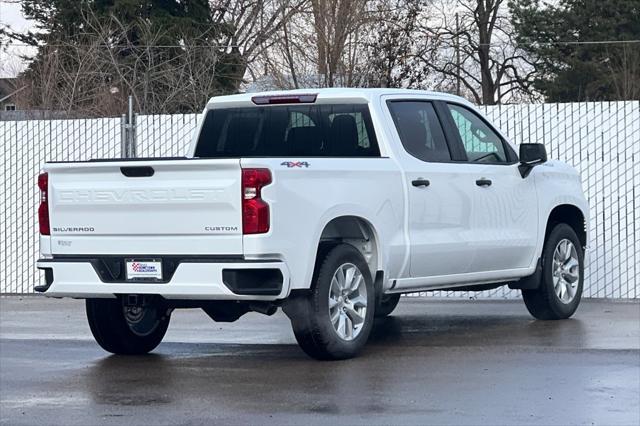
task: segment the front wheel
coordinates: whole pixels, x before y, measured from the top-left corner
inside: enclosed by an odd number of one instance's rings
[[[139,306],[127,306],[121,298],[116,299],[86,299],[86,312],[91,331],[97,343],[105,350],[112,353],[129,355],[140,354],[145,354],[153,350],[162,340],[167,330],[170,320],[170,311],[160,303],[155,302],[152,298]]]
[[[528,310],[535,318],[545,320],[555,320],[568,318],[574,314],[580,302],[583,288],[584,272],[584,257],[582,247],[576,233],[569,225],[562,223],[556,225],[551,231],[545,243],[542,256],[542,281],[538,289],[528,290],[522,290],[523,299]]]
[[[372,327],[375,307],[375,296],[373,282],[366,262],[358,250],[347,244],[340,244],[331,249],[318,262],[311,292],[301,299],[299,313],[291,318],[295,337],[302,349],[309,355],[317,359],[344,359],[353,357],[361,350],[368,338]]]

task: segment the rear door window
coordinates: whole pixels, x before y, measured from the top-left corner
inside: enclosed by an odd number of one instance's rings
[[[451,155],[439,120],[432,103],[425,101],[389,101],[388,105],[403,146],[408,153],[421,160],[428,162],[446,162],[451,160]]]
[[[202,158],[271,157],[324,157],[376,157],[380,154],[369,112],[368,106],[364,104],[329,105],[301,105],[263,106],[243,108],[213,109],[207,113],[197,143],[195,156]]]

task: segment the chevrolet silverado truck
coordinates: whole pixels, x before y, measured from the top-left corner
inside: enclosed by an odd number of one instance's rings
[[[212,97],[202,114],[186,157],[47,162],[38,180],[42,200],[38,209],[41,257],[36,263],[46,279],[36,290],[47,296],[86,299],[86,311],[91,332],[102,349],[117,354],[139,354],[151,351],[163,340],[173,309],[201,308],[215,321],[235,321],[249,311],[270,315],[281,307],[290,320],[297,341],[306,353],[318,359],[345,359],[356,355],[367,341],[376,317],[390,315],[403,293],[438,291],[481,291],[505,285],[521,291],[527,309],[536,319],[551,320],[568,318],[576,311],[582,294],[589,213],[578,173],[565,163],[549,160],[542,144],[522,143],[517,154],[514,145],[469,102],[449,94],[395,89],[321,89]]]

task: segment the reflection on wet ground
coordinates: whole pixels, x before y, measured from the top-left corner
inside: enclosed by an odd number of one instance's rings
[[[320,362],[309,359],[296,346],[286,318],[279,313],[271,319],[252,314],[232,325],[214,324],[198,311],[176,313],[166,341],[150,356],[136,357],[107,356],[90,338],[87,330],[76,323],[84,321],[81,302],[30,300],[23,302],[1,299],[0,322],[0,424],[342,424],[640,424],[640,304],[586,302],[573,320],[545,322],[531,320],[521,303],[405,300],[392,317],[378,321],[365,352],[357,359],[339,362]]]

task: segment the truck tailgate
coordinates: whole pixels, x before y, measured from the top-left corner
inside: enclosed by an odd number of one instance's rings
[[[75,163],[48,163],[45,170],[49,175],[49,207],[51,230],[51,249],[53,254],[157,254],[242,255],[241,170],[238,159],[182,159],[180,160],[106,161]]]

